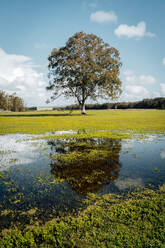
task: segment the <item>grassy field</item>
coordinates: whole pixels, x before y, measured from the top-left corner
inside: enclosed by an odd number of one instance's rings
[[[99,111],[88,111],[86,116],[80,114],[80,111],[74,111],[70,116],[68,111],[59,112],[59,111],[32,112],[12,113],[0,114],[0,134],[15,133],[42,134],[49,132],[53,132],[59,130],[89,130],[93,135],[106,136],[113,136],[112,132],[105,132],[108,131],[118,131],[115,135],[123,133],[129,135],[135,134],[139,134],[154,133],[154,134],[165,133],[165,110],[101,110],[103,111],[97,110]],[[104,134],[102,131],[100,134],[100,130],[104,130]]]

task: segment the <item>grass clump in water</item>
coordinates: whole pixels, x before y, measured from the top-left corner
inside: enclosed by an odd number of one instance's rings
[[[77,139],[73,138],[69,140],[55,140],[49,141],[49,145],[51,145],[51,150],[55,149],[55,154],[57,155],[52,156],[51,172],[55,178],[59,180],[63,179],[67,182],[70,188],[75,191],[80,195],[85,195],[88,193],[95,193],[102,188],[102,186],[110,183],[118,178],[121,166],[119,163],[119,155],[121,147],[121,143],[120,140],[110,139],[96,139],[92,138],[84,139]]]
[[[3,231],[1,234],[0,247],[5,248],[30,247],[34,248],[43,247],[80,247],[128,247],[147,247],[162,248],[165,241],[165,230],[164,226],[165,214],[165,186],[156,191],[148,190],[141,192],[137,192],[127,196],[124,200],[122,196],[117,196],[109,194],[97,200],[83,211],[78,213],[77,217],[69,216],[60,219],[58,218],[54,219],[42,227],[29,227],[22,231],[17,229],[15,230]]]

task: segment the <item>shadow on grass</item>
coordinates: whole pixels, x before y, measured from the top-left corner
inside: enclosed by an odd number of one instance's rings
[[[49,117],[53,116],[55,117],[68,116],[83,116],[80,114],[72,114],[62,113],[64,114],[60,113],[62,114],[2,114],[4,115],[0,114],[0,117],[47,117],[51,116]]]

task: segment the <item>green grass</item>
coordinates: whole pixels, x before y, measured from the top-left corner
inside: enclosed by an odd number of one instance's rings
[[[98,198],[95,202],[90,204],[86,210],[79,212],[77,216],[69,216],[61,218],[57,218],[47,223],[44,227],[30,226],[22,231],[17,229],[13,230],[4,230],[1,234],[0,247],[3,248],[23,248],[30,247],[34,248],[43,247],[53,247],[51,248],[59,247],[75,247],[79,248],[90,247],[103,247],[101,248],[110,247],[114,248],[119,247],[133,248],[136,247],[147,248],[151,247],[158,248],[163,248],[165,243],[165,187],[161,187],[159,191],[156,192],[148,189],[142,192],[137,192],[126,196],[124,200],[122,196],[116,196],[112,194],[104,195],[104,198]]]
[[[79,111],[76,111],[69,115],[69,112],[65,111],[61,112],[57,111],[34,112],[12,113],[0,114],[0,134],[15,133],[42,134],[59,130],[90,130],[93,137],[94,136],[107,136],[114,136],[124,134],[128,133],[128,135],[137,134],[146,134],[150,133],[159,134],[165,133],[165,110],[105,110],[99,111],[88,111],[86,116],[81,115]],[[117,133],[101,132],[99,130],[118,131]]]

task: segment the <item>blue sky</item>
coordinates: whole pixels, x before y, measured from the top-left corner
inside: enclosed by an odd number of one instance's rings
[[[123,93],[119,100],[126,101],[140,100],[144,98],[152,98],[161,96],[165,97],[165,19],[164,15],[165,11],[165,0],[77,0],[34,0],[0,0],[0,28],[1,32],[0,39],[0,90],[4,90],[10,93],[15,92],[24,99],[27,106],[38,105],[45,105],[45,102],[48,97],[45,87],[48,83],[47,74],[47,67],[48,63],[47,58],[53,48],[58,48],[64,45],[68,38],[77,32],[82,31],[100,36],[103,40],[119,50],[122,64],[120,77],[123,83]],[[64,98],[60,98],[55,102],[50,105],[64,105],[74,103],[74,99],[65,100]]]

